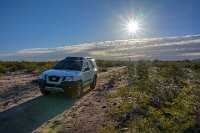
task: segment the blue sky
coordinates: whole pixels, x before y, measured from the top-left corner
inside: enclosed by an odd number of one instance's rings
[[[83,43],[92,42],[96,42],[108,40],[117,40],[133,38],[159,37],[168,36],[179,36],[196,34],[200,34],[200,1],[198,0],[124,0],[0,0],[0,53],[8,53],[17,51],[22,49],[33,48],[49,48]],[[141,32],[133,36],[129,36],[124,30],[124,24],[131,17],[140,19],[141,28],[142,28]]]

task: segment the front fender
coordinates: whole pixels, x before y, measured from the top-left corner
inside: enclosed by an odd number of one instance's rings
[[[75,76],[74,77],[73,81],[78,81],[82,80],[83,76],[81,73]]]

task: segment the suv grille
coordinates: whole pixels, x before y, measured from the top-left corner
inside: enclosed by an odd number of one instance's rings
[[[60,78],[61,77],[55,76],[49,76],[49,81],[51,81],[58,82]]]

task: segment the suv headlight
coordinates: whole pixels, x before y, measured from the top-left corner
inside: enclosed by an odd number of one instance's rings
[[[65,76],[67,77],[63,77],[63,81],[73,81],[73,76]]]
[[[41,79],[46,79],[46,74],[42,73],[39,77]]]

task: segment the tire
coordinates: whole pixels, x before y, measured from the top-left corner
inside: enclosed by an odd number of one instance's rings
[[[73,99],[77,99],[81,97],[83,94],[83,86],[82,81],[78,81],[76,85],[75,84],[75,88],[70,88],[72,89],[71,92],[71,96]]]
[[[46,88],[44,87],[40,87],[40,90],[43,95],[48,95],[52,92],[44,89]]]
[[[90,85],[90,89],[95,89],[96,86],[97,76],[95,75],[91,84]]]

